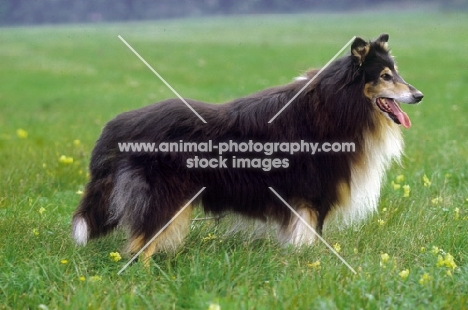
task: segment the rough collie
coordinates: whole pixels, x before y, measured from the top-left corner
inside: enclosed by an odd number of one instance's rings
[[[387,47],[388,35],[382,34],[374,41],[367,42],[357,37],[351,45],[351,53],[333,62],[318,76],[316,70],[311,70],[289,84],[272,88],[223,104],[211,104],[187,99],[188,104],[204,119],[206,124],[179,99],[171,99],[119,115],[105,126],[92,153],[90,164],[90,178],[81,201],[73,217],[73,236],[77,244],[85,245],[89,239],[101,236],[119,226],[127,228],[129,238],[128,251],[133,252],[140,250],[202,188],[207,187],[144,251],[144,259],[158,251],[172,251],[182,244],[190,226],[192,207],[201,206],[205,212],[217,215],[231,213],[247,218],[278,224],[278,241],[295,245],[311,244],[317,237],[269,190],[270,186],[320,234],[325,221],[337,213],[347,222],[363,218],[376,208],[385,171],[393,159],[399,159],[403,145],[402,137],[399,126],[411,127],[410,118],[400,109],[400,103],[415,104],[423,99],[423,94],[405,81],[399,74]],[[328,152],[292,151],[293,146],[301,145],[305,147],[309,142],[323,147],[341,143],[352,143],[353,149],[347,152]],[[122,143],[155,143],[161,150],[121,150]],[[315,79],[273,122],[268,121],[316,75]],[[217,148],[233,146],[222,153]],[[265,152],[266,145],[272,148],[272,152]],[[263,152],[256,152],[254,147],[263,148]],[[185,142],[194,147],[184,149]]]

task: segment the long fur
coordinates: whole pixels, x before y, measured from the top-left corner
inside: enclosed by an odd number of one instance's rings
[[[265,90],[224,104],[214,105],[192,100],[186,100],[206,121],[206,125],[178,99],[168,100],[119,115],[106,125],[92,153],[90,167],[90,181],[87,185],[83,197],[73,218],[73,236],[78,244],[85,244],[88,239],[104,235],[120,224],[129,230],[129,251],[137,251],[157,232],[204,186],[207,187],[192,205],[201,205],[205,212],[215,214],[234,213],[250,219],[277,223],[279,230],[278,239],[282,242],[300,245],[313,243],[314,235],[290,213],[288,209],[267,187],[272,187],[319,232],[329,215],[334,213],[348,222],[362,219],[376,208],[384,173],[393,159],[398,159],[402,151],[403,143],[399,127],[379,110],[365,94],[364,89],[376,77],[369,77],[389,56],[386,46],[377,42],[368,43],[362,48],[356,40],[351,54],[334,62],[327,68],[271,124],[267,123],[318,71],[313,70],[289,84]],[[293,155],[282,153],[272,155],[289,159],[289,167],[269,170],[232,168],[212,169],[186,168],[187,159],[197,156],[205,158],[217,158],[219,153],[139,153],[119,152],[118,142],[180,142],[199,142],[212,140],[214,144],[232,140],[238,142],[291,142],[303,140],[313,142],[355,142],[355,153],[297,153]],[[171,249],[181,243],[187,230],[189,214],[175,221],[147,252],[147,257],[157,250]],[[243,158],[269,158],[262,153],[245,154]],[[229,158],[240,154],[226,153],[222,157]]]

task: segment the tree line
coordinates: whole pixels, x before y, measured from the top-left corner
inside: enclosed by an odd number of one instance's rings
[[[396,7],[405,3],[427,3],[427,0],[412,1],[404,0],[277,0],[142,0],[0,0],[0,23],[1,25],[84,22],[113,21],[144,20],[194,16],[238,14],[285,13],[290,13],[317,10],[339,10],[344,11],[378,5],[384,3],[392,4]],[[447,8],[468,9],[468,0],[451,0],[445,1],[441,0],[440,5]]]

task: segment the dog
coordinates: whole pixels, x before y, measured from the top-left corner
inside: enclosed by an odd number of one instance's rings
[[[143,248],[201,189],[206,188],[143,250],[143,258],[147,259],[159,251],[173,252],[180,247],[189,231],[192,209],[200,205],[205,212],[217,215],[233,213],[247,219],[276,224],[278,228],[278,241],[296,246],[312,244],[317,238],[313,231],[307,228],[269,188],[274,189],[317,233],[321,234],[324,223],[335,216],[342,218],[344,224],[362,219],[376,209],[385,172],[393,160],[398,161],[402,153],[403,143],[400,127],[410,128],[410,119],[400,107],[400,103],[415,104],[422,100],[423,94],[402,79],[388,48],[388,34],[383,34],[373,41],[366,41],[358,37],[352,42],[350,54],[333,62],[322,71],[311,70],[287,85],[270,88],[248,96],[217,105],[191,100],[185,100],[206,122],[205,123],[179,99],[172,99],[121,114],[107,123],[92,152],[90,163],[90,180],[72,220],[72,235],[77,245],[85,245],[89,239],[105,235],[117,227],[125,227],[128,232],[128,251],[134,253]],[[312,141],[320,144],[348,142],[355,146],[352,152],[318,152],[278,153],[282,158],[275,162],[270,154],[249,151],[229,150],[222,154],[231,161],[215,168],[206,164],[224,160],[216,150],[177,152],[152,152],[122,151],[118,146],[124,142],[147,142],[181,144],[185,142],[217,145],[229,143],[280,143],[303,141]],[[252,161],[252,167],[234,167],[239,157]],[[273,121],[268,123],[294,96],[298,96]],[[194,165],[204,160],[205,168]]]

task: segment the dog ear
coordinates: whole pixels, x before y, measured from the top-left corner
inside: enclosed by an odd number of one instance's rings
[[[388,42],[389,36],[390,35],[383,33],[385,34],[381,34],[376,40],[378,42],[384,42],[384,43]]]
[[[376,43],[377,43],[386,51],[388,51],[388,43],[389,35],[387,34],[382,34],[376,39]]]
[[[369,51],[369,43],[362,39],[363,38],[356,37],[354,41],[351,46],[351,52],[354,57],[355,57],[359,64],[360,66],[364,62],[365,58]]]

